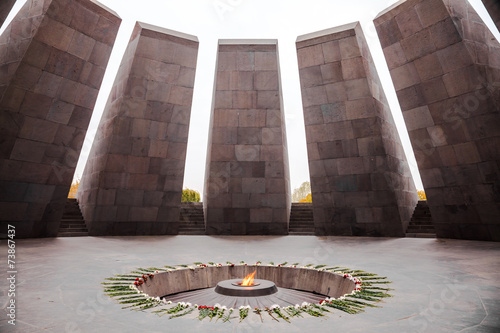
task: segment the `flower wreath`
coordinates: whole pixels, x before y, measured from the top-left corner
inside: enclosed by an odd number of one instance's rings
[[[152,297],[136,288],[149,279],[154,279],[154,274],[169,271],[183,269],[193,269],[211,267],[220,267],[225,266],[221,263],[210,262],[206,264],[196,261],[193,265],[181,265],[145,268],[139,268],[127,275],[118,275],[108,278],[103,283],[105,293],[124,305],[123,309],[128,308],[133,310],[142,311],[154,308],[159,308],[152,312],[159,316],[168,315],[170,319],[187,315],[197,310],[199,320],[216,318],[215,323],[219,320],[227,322],[238,317],[240,322],[248,317],[251,309],[249,305],[234,309],[218,304],[211,306],[194,304],[183,302],[173,303],[164,298]],[[322,317],[333,310],[338,310],[351,314],[362,312],[364,307],[378,307],[376,304],[386,297],[392,297],[389,293],[390,288],[382,287],[391,282],[385,277],[380,277],[375,274],[359,270],[353,270],[343,267],[327,267],[327,265],[315,265],[311,264],[300,266],[299,262],[290,265],[286,262],[277,265],[270,261],[269,266],[280,267],[303,268],[321,271],[328,271],[341,276],[354,282],[356,286],[353,291],[338,298],[327,297],[316,304],[305,302],[293,306],[281,307],[276,304],[269,307],[261,308],[255,307],[252,312],[260,317],[262,323],[266,314],[273,320],[290,322],[290,318],[301,317],[305,314],[315,317]],[[241,260],[240,265],[250,265],[258,266],[263,264],[260,260],[251,265]],[[227,261],[226,266],[235,267],[234,263]],[[239,316],[232,316],[234,312],[238,312]]]

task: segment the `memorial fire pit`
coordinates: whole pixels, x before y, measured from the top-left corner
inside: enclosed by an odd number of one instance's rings
[[[262,314],[267,312],[275,320],[299,316],[304,313],[317,317],[323,316],[334,309],[350,313],[360,312],[366,306],[374,307],[373,302],[377,302],[388,296],[385,277],[378,277],[374,274],[342,267],[328,267],[324,265],[308,265],[302,266],[298,264],[286,265],[288,263],[263,265],[259,262],[251,265],[242,262],[238,266],[229,262],[225,265],[212,263],[204,264],[155,267],[133,271],[133,274],[121,275],[107,279],[105,292],[112,297],[120,297],[119,301],[130,305],[126,307],[138,310],[158,308],[155,312],[160,315],[170,314],[170,317],[180,317],[198,310],[200,319],[214,316],[229,320],[233,311],[240,311],[240,320],[245,319],[251,309],[262,318]]]
[[[215,292],[219,294],[228,296],[247,297],[264,296],[273,294],[279,292],[274,282],[267,280],[254,279],[256,271],[255,271],[249,275],[242,280],[240,279],[235,279],[220,281],[215,288]]]

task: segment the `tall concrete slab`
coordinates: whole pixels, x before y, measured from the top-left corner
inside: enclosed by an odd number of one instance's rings
[[[320,235],[373,236],[403,236],[417,201],[417,195],[396,127],[362,31],[358,22],[298,37],[296,42],[306,135],[314,216],[315,234]]]
[[[144,235],[177,234],[180,210],[189,125],[198,49],[198,41],[196,37],[142,23],[137,23],[125,53],[103,114],[83,176],[78,193],[79,203],[91,235]]]
[[[87,0],[28,0],[0,38],[0,224],[15,223],[17,237],[39,237],[56,235],[83,142],[103,76],[121,20],[115,15],[93,1]]]
[[[209,137],[204,202],[206,229],[207,234],[256,235],[254,234],[287,234],[290,209],[291,205],[287,145],[282,104],[277,45],[277,40],[219,40],[218,57]]]
[[[500,2],[497,0],[482,0],[483,3],[485,7],[490,15],[492,19],[495,24],[496,28],[500,31]]]
[[[17,0],[2,0],[0,3],[0,27],[2,26],[10,12],[16,1]]]
[[[464,0],[410,0],[400,3],[381,13],[374,21],[397,93],[420,171],[438,237],[485,240],[500,240],[500,86],[500,45],[468,2]]]

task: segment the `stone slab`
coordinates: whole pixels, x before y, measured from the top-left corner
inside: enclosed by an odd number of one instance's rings
[[[500,241],[490,214],[497,211],[500,204],[498,198],[489,195],[476,197],[478,188],[499,187],[500,172],[492,170],[488,179],[481,179],[478,165],[497,164],[500,159],[497,149],[490,150],[491,143],[498,142],[499,114],[500,106],[498,102],[499,90],[493,77],[500,67],[496,59],[500,58],[500,46],[468,1],[428,0],[407,0],[381,13],[375,20],[375,26],[380,37],[387,62],[392,68],[391,73],[420,171],[438,237],[490,240]],[[490,10],[496,6],[493,1],[484,1]],[[388,36],[394,36],[389,43]]]
[[[219,44],[214,99],[210,128],[204,203],[207,234],[287,234],[290,205],[290,195],[286,140],[284,126],[284,119],[281,102],[281,86],[278,67],[277,40],[220,40]]]
[[[359,23],[342,26],[298,37],[296,42],[305,121],[312,194],[313,200],[315,234],[320,235],[346,235],[403,236],[417,200],[416,193],[397,131],[377,74]],[[402,86],[410,84],[417,72],[414,67],[391,71],[392,76],[406,78]],[[368,202],[368,196],[378,196],[384,190],[385,200]],[[368,161],[379,161],[375,167]]]
[[[0,81],[0,137],[1,146],[0,165],[16,165],[16,168],[7,168],[1,173],[0,180],[7,186],[0,188],[1,193],[12,187],[29,185],[33,192],[17,198],[15,202],[9,201],[12,205],[26,205],[26,211],[21,214],[8,209],[0,215],[1,223],[22,223],[17,231],[17,237],[52,237],[57,234],[65,203],[97,95],[121,20],[116,14],[90,0],[75,0],[63,2],[57,0],[43,1],[28,0],[0,37],[0,48],[9,51],[0,55],[0,66],[7,70]],[[10,1],[2,1],[2,8],[8,5]]]
[[[98,131],[99,135],[94,142],[80,185],[78,196],[90,235],[135,235],[178,234],[180,207],[188,133],[198,47],[197,37],[139,22],[133,32],[109,97]],[[103,190],[115,192],[115,196],[99,196]]]

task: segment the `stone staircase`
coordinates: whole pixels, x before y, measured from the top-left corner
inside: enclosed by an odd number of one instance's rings
[[[76,199],[68,198],[65,206],[64,211],[59,230],[57,237],[67,237],[88,236],[88,231],[77,201]]]
[[[290,219],[289,226],[289,235],[314,235],[315,230],[314,227],[313,210],[312,203],[292,203]]]
[[[406,237],[431,238],[436,238],[436,235],[427,201],[418,201],[417,205],[415,209],[406,232]]]
[[[182,202],[181,205],[179,225],[179,235],[205,235],[205,227],[203,207],[203,202]]]

